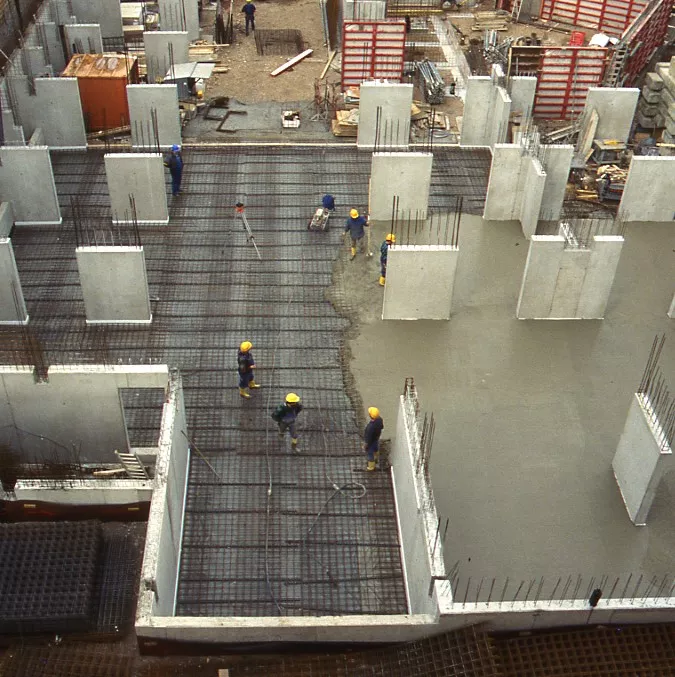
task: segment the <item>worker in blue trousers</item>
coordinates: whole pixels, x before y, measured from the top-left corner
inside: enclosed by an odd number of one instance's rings
[[[249,34],[249,25],[251,30],[255,31],[255,14],[256,8],[251,0],[248,0],[242,9],[242,11],[245,15],[245,33],[247,37]]]
[[[367,457],[367,471],[374,471],[376,468],[376,459],[379,454],[379,443],[381,434],[384,427],[383,420],[377,407],[368,407],[368,413],[370,420],[365,429],[364,434],[364,442],[363,447]]]
[[[172,180],[172,195],[176,196],[180,195],[180,192],[184,163],[179,145],[175,144],[171,147],[171,152],[165,160],[164,165],[169,168]]]
[[[248,389],[259,389],[261,386],[255,382],[254,370],[256,366],[251,350],[253,346],[250,341],[245,341],[240,344],[237,358],[239,381],[239,392],[242,398],[249,399],[251,396]]]
[[[288,430],[290,434],[292,447],[295,448],[298,442],[298,437],[296,429],[296,423],[297,417],[303,408],[298,395],[291,392],[286,395],[285,401],[277,406],[271,416],[279,427],[279,434],[282,438]]]
[[[348,232],[351,239],[351,261],[355,258],[357,251],[357,245],[361,242],[361,249],[364,250],[363,244],[363,240],[365,233],[365,228],[368,227],[368,222],[366,218],[360,215],[357,209],[351,209],[349,218],[346,220],[345,229],[345,236]]]
[[[380,256],[381,274],[379,280],[379,284],[383,287],[385,284],[386,278],[386,274],[388,251],[390,245],[395,244],[396,240],[395,234],[389,233],[382,244],[380,250]]]

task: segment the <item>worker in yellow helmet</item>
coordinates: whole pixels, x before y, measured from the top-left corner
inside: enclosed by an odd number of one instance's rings
[[[256,366],[251,350],[253,346],[251,342],[247,340],[241,343],[239,348],[237,360],[238,364],[239,384],[239,390],[240,396],[246,399],[250,399],[249,389],[256,389],[262,387],[254,381],[254,370]]]
[[[295,425],[298,414],[302,411],[303,407],[297,394],[291,392],[286,395],[284,402],[277,406],[271,416],[279,426],[279,434],[282,438],[288,430],[290,432],[292,448],[296,448],[298,442],[298,438]]]
[[[351,261],[355,258],[357,251],[357,244],[361,241],[361,249],[364,250],[363,241],[365,233],[365,228],[369,226],[367,219],[363,216],[359,214],[358,210],[354,208],[350,210],[350,215],[345,224],[345,236],[348,232],[351,239]]]
[[[396,237],[393,233],[389,233],[382,244],[380,250],[380,254],[381,274],[379,279],[379,283],[382,287],[385,285],[388,250],[390,246],[396,242]]]
[[[384,427],[383,420],[377,407],[372,406],[368,408],[369,421],[364,432],[364,443],[363,447],[367,457],[367,471],[374,471],[376,468],[376,459],[379,453],[379,442],[382,431]]]

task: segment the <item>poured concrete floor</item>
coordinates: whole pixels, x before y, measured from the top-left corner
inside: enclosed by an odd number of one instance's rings
[[[351,341],[352,369],[366,405],[376,404],[383,413],[387,432],[393,432],[397,400],[407,376],[415,378],[423,410],[434,413],[437,425],[432,454],[432,481],[439,513],[449,521],[445,551],[446,565],[457,572],[456,596],[475,598],[477,585],[484,579],[479,599],[484,599],[495,577],[493,599],[499,596],[508,576],[506,599],[513,598],[520,581],[525,581],[519,600],[532,580],[543,581],[541,598],[561,579],[558,595],[569,575],[574,578],[569,593],[582,575],[578,596],[582,597],[592,578],[608,577],[604,592],[620,576],[619,588],[629,581],[628,594],[644,573],[640,595],[651,578],[660,578],[675,571],[675,530],[671,524],[675,501],[675,475],[663,480],[645,528],[634,527],[628,518],[610,467],[632,396],[639,383],[655,333],[665,332],[668,336],[660,364],[672,390],[675,386],[675,324],[666,315],[675,287],[675,226],[668,224],[631,224],[604,321],[516,321],[515,310],[528,246],[517,223],[483,222],[480,217],[464,216],[460,238],[460,257],[451,321],[380,321],[382,291],[376,284],[378,273],[376,259],[339,262],[351,273],[343,279],[362,303],[361,322]],[[378,226],[378,246],[386,229]]]

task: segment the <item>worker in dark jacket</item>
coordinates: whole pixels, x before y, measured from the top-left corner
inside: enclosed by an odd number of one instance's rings
[[[386,237],[380,248],[380,256],[381,274],[379,280],[379,284],[382,286],[385,286],[388,251],[390,245],[395,244],[396,240],[395,234],[389,233]]]
[[[256,8],[251,0],[247,0],[247,1],[242,10],[245,15],[245,33],[247,37],[249,34],[249,25],[254,32],[255,30],[255,14]]]
[[[238,364],[239,386],[239,392],[242,398],[248,399],[251,397],[247,389],[256,389],[262,387],[254,381],[254,370],[256,366],[251,350],[253,346],[250,341],[243,341],[239,348],[237,360]]]
[[[357,250],[357,244],[361,241],[363,251],[363,245],[362,241],[365,234],[365,229],[368,225],[367,219],[359,214],[358,210],[354,209],[351,209],[349,218],[347,220],[345,226],[345,236],[348,232],[351,239],[351,260],[355,258]]]
[[[298,442],[298,437],[295,425],[298,414],[302,411],[303,407],[300,401],[300,397],[294,393],[288,393],[285,398],[284,402],[277,406],[272,414],[272,418],[276,421],[279,427],[279,435],[283,437],[288,430],[290,433],[292,446],[295,448]]]
[[[180,195],[180,190],[184,163],[182,157],[180,146],[176,144],[171,147],[171,152],[165,160],[164,165],[169,168],[172,179],[172,193],[174,197]]]
[[[326,209],[331,212],[335,211],[335,201],[334,196],[329,194],[325,194],[322,199],[322,205],[323,209]]]
[[[374,471],[376,467],[376,457],[379,451],[379,442],[382,431],[384,427],[383,420],[377,407],[368,407],[368,413],[370,420],[365,429],[364,434],[364,443],[363,447],[367,457],[367,471]]]

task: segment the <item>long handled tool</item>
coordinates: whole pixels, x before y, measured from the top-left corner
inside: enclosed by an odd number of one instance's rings
[[[246,234],[246,241],[252,243],[259,259],[259,260],[263,260],[259,251],[253,235],[245,214],[245,209],[244,204],[240,202],[235,205],[236,215],[240,217]]]

